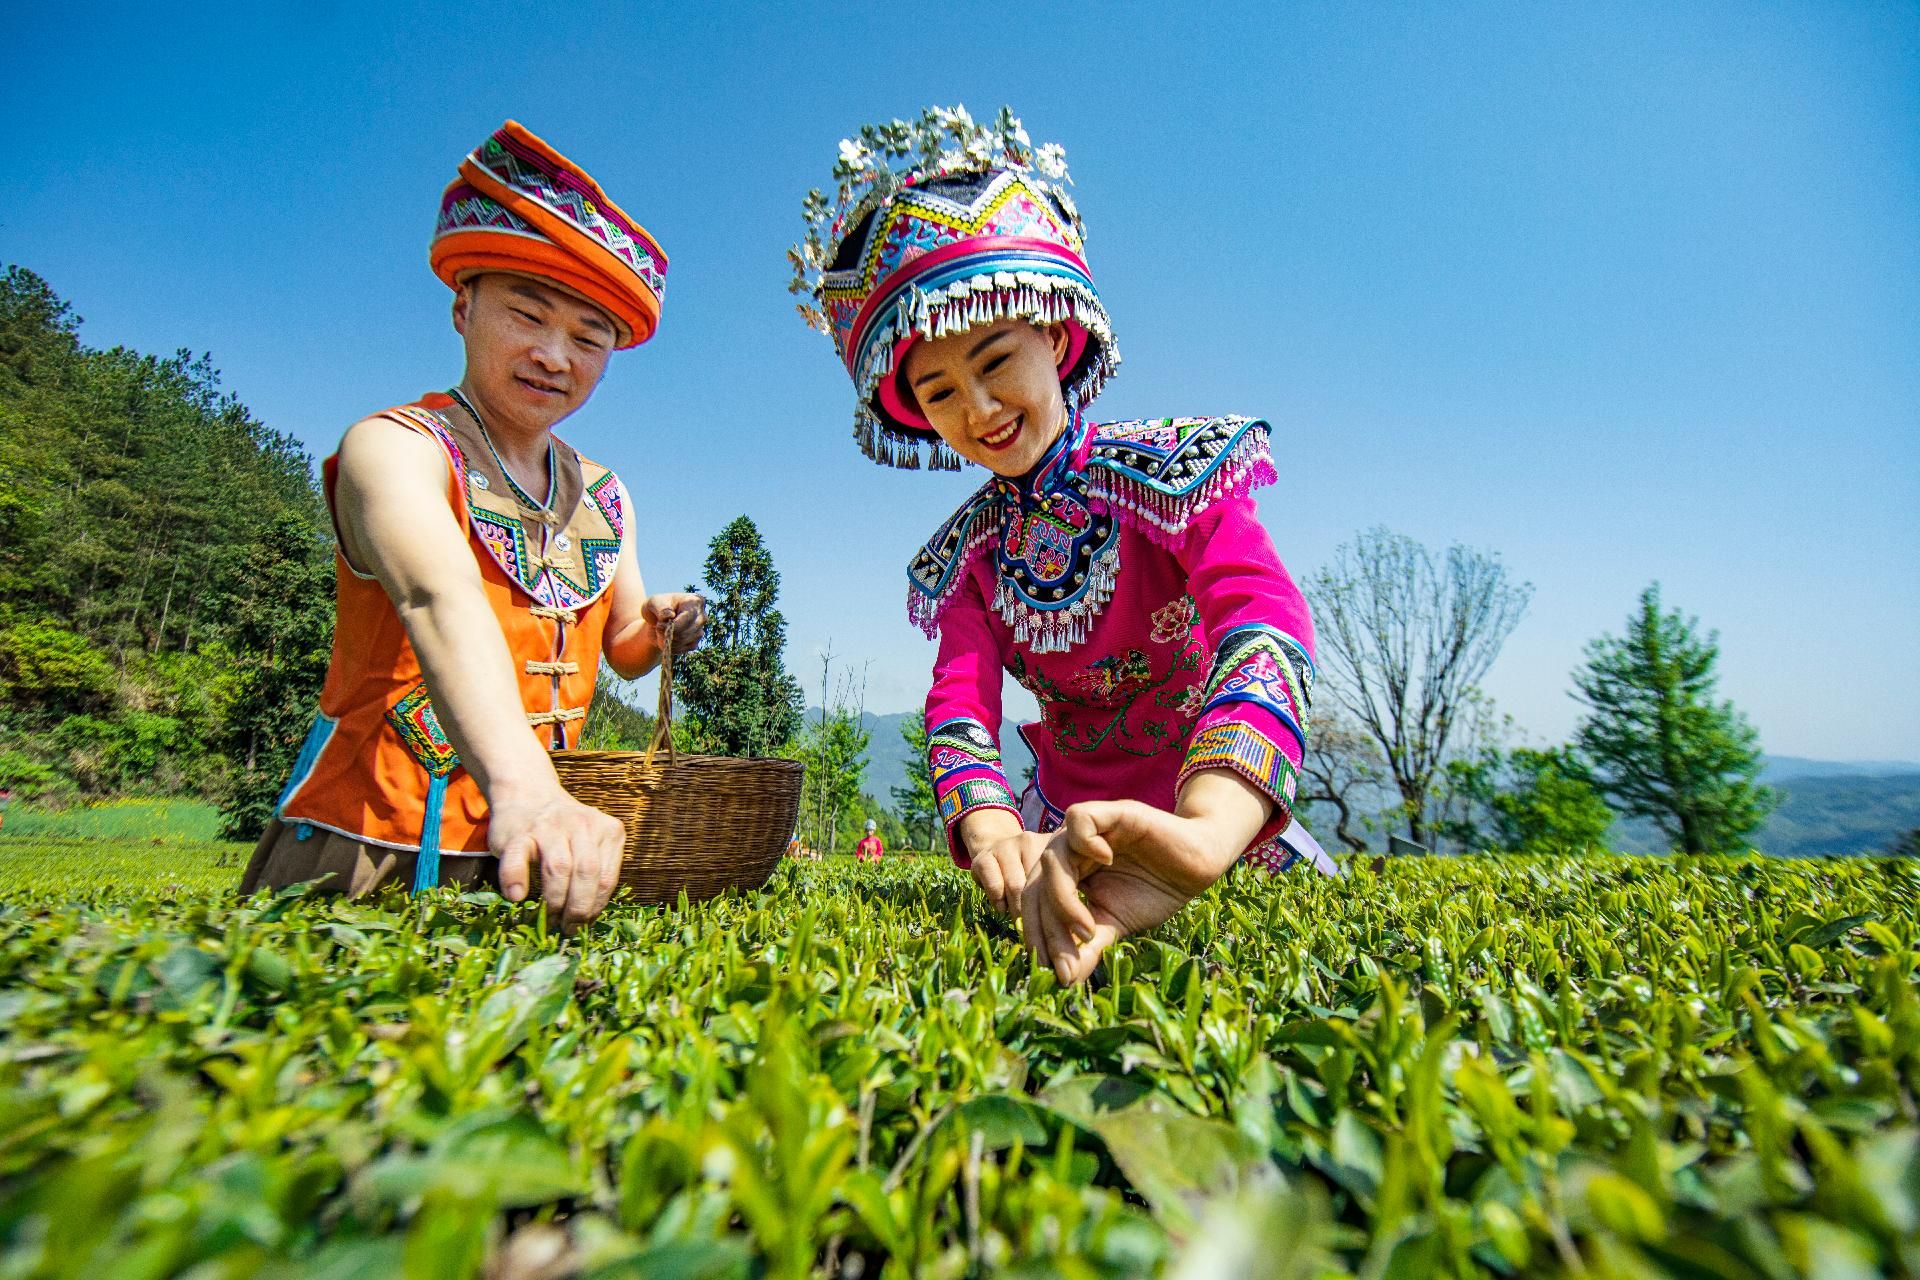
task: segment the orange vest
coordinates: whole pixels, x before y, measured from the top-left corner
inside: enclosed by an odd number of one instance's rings
[[[616,474],[555,441],[555,526],[521,501],[490,448],[450,397],[436,393],[381,414],[433,438],[447,455],[450,471],[447,497],[479,566],[485,593],[512,655],[528,724],[549,750],[575,747],[594,689],[615,570],[629,516]],[[275,813],[290,828],[325,828],[374,845],[418,853],[416,889],[437,883],[439,853],[487,854],[487,804],[437,720],[416,654],[388,594],[376,579],[359,572],[336,550],[336,622],[331,659],[315,721]],[[325,492],[332,508],[338,455],[324,462]]]

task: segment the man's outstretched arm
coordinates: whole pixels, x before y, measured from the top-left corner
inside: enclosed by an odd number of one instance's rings
[[[562,789],[545,750],[529,730],[506,640],[486,598],[477,564],[449,504],[447,458],[432,440],[394,421],[373,417],[350,428],[341,446],[334,504],[343,549],[352,566],[378,579],[395,606],[421,664],[441,724],[489,803],[489,848],[498,858],[501,890],[513,902],[525,899],[531,865],[539,866],[547,908],[571,928],[591,919],[604,907],[617,883],[623,832],[620,822],[575,800]]]

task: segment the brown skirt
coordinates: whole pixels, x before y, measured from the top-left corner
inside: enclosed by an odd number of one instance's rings
[[[278,889],[311,880],[324,880],[319,892],[360,898],[390,884],[411,887],[418,855],[412,851],[396,850],[362,842],[322,828],[310,828],[306,839],[277,819],[269,822],[245,870],[239,888],[243,896],[261,889]],[[441,854],[439,883],[443,886],[497,888],[497,860],[489,855]]]

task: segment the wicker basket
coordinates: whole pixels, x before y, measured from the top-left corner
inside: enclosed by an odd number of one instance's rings
[[[551,755],[562,786],[576,798],[622,821],[626,832],[620,881],[639,902],[670,904],[684,891],[690,900],[708,899],[729,888],[754,891],[766,883],[785,851],[796,825],[805,766],[795,761],[679,754],[671,742],[673,662],[670,639],[662,658],[658,715],[654,738],[646,752],[566,751]]]

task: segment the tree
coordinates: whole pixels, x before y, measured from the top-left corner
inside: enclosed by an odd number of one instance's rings
[[[808,724],[793,745],[792,755],[807,767],[803,783],[802,822],[811,832],[810,846],[836,853],[842,815],[861,799],[870,734],[864,726],[864,677],[857,685],[851,673],[843,677],[837,691],[830,698],[832,654],[831,647],[822,655],[822,706],[819,719]]]
[[[907,715],[901,726],[901,736],[908,746],[910,757],[906,786],[890,788],[896,811],[907,832],[925,831],[928,851],[939,851],[943,846],[940,814],[927,762],[929,743],[924,715]]]
[[[1519,748],[1508,755],[1509,783],[1491,799],[1500,847],[1523,852],[1560,853],[1585,853],[1603,849],[1614,816],[1579,761],[1563,747],[1540,750]]]
[[[1381,749],[1391,781],[1401,797],[1410,840],[1428,844],[1433,782],[1447,760],[1457,724],[1504,642],[1524,613],[1532,587],[1511,581],[1498,557],[1455,544],[1440,560],[1414,539],[1376,527],[1338,549],[1332,562],[1309,582],[1325,686]]]
[[[824,845],[827,853],[836,853],[842,816],[862,795],[866,751],[871,737],[855,715],[842,706],[823,713],[822,721],[812,723],[801,739],[802,758],[807,768],[806,786],[811,792],[815,849]]]
[[[1368,848],[1367,838],[1352,829],[1356,820],[1370,827],[1385,777],[1377,747],[1370,736],[1356,728],[1335,702],[1315,716],[1300,770],[1296,804],[1303,811],[1310,805],[1323,805],[1335,811],[1334,834],[1350,851],[1361,852]]]
[[[1510,758],[1505,745],[1515,730],[1510,718],[1498,714],[1492,700],[1476,689],[1466,696],[1455,718],[1449,754],[1430,791],[1428,831],[1436,849],[1450,842],[1458,853],[1468,853],[1502,845],[1494,801],[1508,783]]]
[[[785,622],[776,607],[780,577],[754,523],[743,514],[712,538],[703,571],[710,618],[704,647],[676,661],[676,695],[685,707],[691,735],[707,753],[738,757],[775,756],[796,731],[803,711],[799,683],[784,670]]]
[[[330,657],[333,624],[331,544],[307,521],[289,512],[273,522],[264,539],[246,552],[249,572],[223,599],[219,608],[230,626],[238,688],[226,718],[220,744],[233,764],[219,799],[224,837],[252,840],[264,829],[315,716]]]
[[[1651,819],[1677,848],[1690,854],[1738,849],[1775,806],[1776,793],[1758,782],[1761,755],[1757,732],[1731,702],[1716,701],[1718,633],[1699,638],[1697,619],[1662,609],[1658,584],[1647,587],[1623,637],[1604,636],[1587,645],[1585,667],[1574,673],[1575,699],[1589,709],[1576,730],[1575,743],[1594,766],[1597,789],[1621,812]]]
[[[114,696],[117,674],[112,657],[73,632],[54,622],[31,622],[0,630],[0,699],[23,728],[51,728],[70,716],[100,710],[109,706]]]
[[[17,750],[83,790],[120,789],[223,796],[258,816],[277,791],[311,717],[329,642],[331,535],[310,460],[291,437],[266,427],[221,386],[210,357],[180,351],[165,359],[122,348],[90,349],[79,340],[79,319],[42,279],[17,266],[0,275],[0,716],[0,727],[22,731]]]

